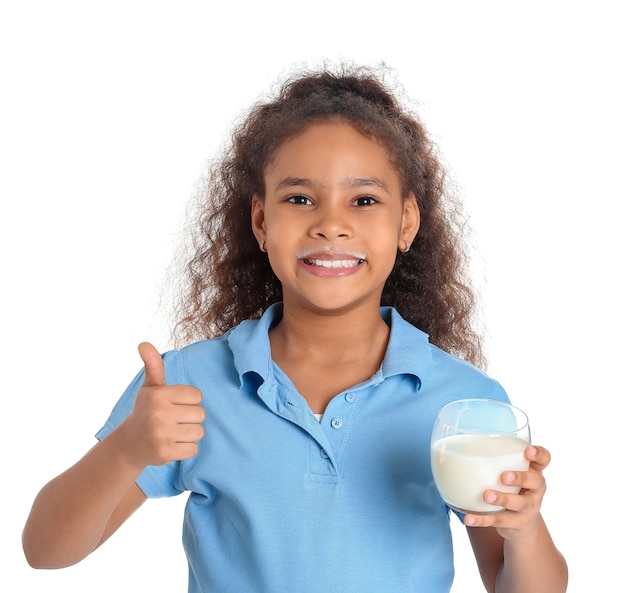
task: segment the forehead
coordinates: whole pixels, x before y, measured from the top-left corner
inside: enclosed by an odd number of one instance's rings
[[[265,170],[266,179],[287,174],[292,175],[312,177],[320,176],[369,177],[385,178],[399,183],[399,176],[392,163],[385,147],[377,139],[366,136],[349,123],[342,121],[325,121],[311,124],[295,135],[282,142],[274,152]]]

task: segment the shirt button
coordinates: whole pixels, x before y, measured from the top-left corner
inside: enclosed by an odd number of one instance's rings
[[[328,453],[323,449],[321,449],[320,452],[321,457],[325,459],[328,459],[329,457]]]
[[[342,427],[343,422],[341,418],[333,418],[331,421],[331,425],[334,429],[338,429]]]
[[[354,394],[352,393],[346,393],[345,396],[345,400],[350,403],[352,403],[354,402],[356,398]]]

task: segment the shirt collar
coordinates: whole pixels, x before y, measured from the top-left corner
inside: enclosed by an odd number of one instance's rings
[[[381,307],[381,315],[391,329],[388,346],[381,368],[377,374],[381,381],[393,375],[406,374],[413,375],[416,379],[416,385],[418,390],[432,360],[432,348],[428,340],[428,335],[408,322],[392,307]],[[260,319],[244,321],[228,333],[227,339],[234,357],[234,365],[242,384],[246,373],[255,372],[265,381],[273,375],[268,333],[270,328],[278,322],[282,316],[282,303],[276,303],[268,308]]]
[[[383,379],[394,375],[405,374],[413,375],[417,379],[418,389],[432,361],[432,347],[429,342],[428,335],[408,322],[393,307],[381,307],[381,315],[391,328],[390,336],[386,352],[381,369]]]
[[[270,306],[259,320],[248,320],[244,321],[230,331],[227,337],[234,359],[234,365],[242,385],[244,376],[248,373],[253,372],[259,375],[264,381],[272,376],[272,365],[268,331],[282,318],[282,303],[277,303]]]

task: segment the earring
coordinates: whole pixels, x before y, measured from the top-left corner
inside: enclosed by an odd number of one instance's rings
[[[411,246],[405,239],[404,243],[404,247],[401,249],[400,250],[401,253],[405,253],[409,252]]]
[[[259,245],[260,250],[265,253],[266,251],[265,244],[265,240],[262,240],[260,244]]]

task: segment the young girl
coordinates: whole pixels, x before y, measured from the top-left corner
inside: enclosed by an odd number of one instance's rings
[[[100,442],[72,467],[46,485],[36,499],[22,535],[26,556],[31,566],[53,568],[75,564],[103,543],[147,498],[189,493],[184,522],[184,544],[189,564],[189,592],[321,593],[448,592],[454,577],[449,512],[434,486],[429,459],[430,434],[439,407],[454,399],[476,397],[507,400],[502,387],[476,367],[483,364],[479,336],[470,329],[474,300],[466,278],[457,204],[446,194],[443,172],[423,127],[372,71],[349,69],[304,73],[287,81],[273,101],[256,105],[234,133],[229,151],[212,170],[195,231],[195,252],[187,267],[189,284],[180,301],[178,333],[189,345],[161,356],[148,342],[138,346],[144,367],[120,399],[98,437]],[[503,483],[521,487],[519,495],[486,490],[484,500],[505,510],[485,515],[461,514],[487,591],[554,593],[566,590],[567,568],[539,513],[546,485],[542,473],[551,458],[547,450],[534,445],[525,451],[531,465],[528,472],[504,472]]]

